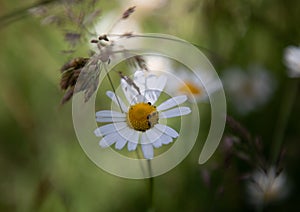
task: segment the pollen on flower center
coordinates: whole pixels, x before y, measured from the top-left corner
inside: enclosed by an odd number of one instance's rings
[[[186,93],[194,95],[201,95],[203,91],[201,90],[203,89],[199,88],[201,87],[192,82],[186,81],[188,82],[186,82],[182,85],[180,86],[178,90],[183,93]]]
[[[127,120],[130,127],[136,130],[141,131],[145,131],[149,129],[158,123],[158,113],[155,106],[151,105],[150,101],[149,103],[138,103],[130,107],[127,116]]]

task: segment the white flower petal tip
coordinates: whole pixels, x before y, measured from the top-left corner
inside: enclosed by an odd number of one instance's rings
[[[95,136],[100,137],[102,136],[102,134],[100,130],[99,129],[100,128],[95,129],[94,132]]]
[[[110,146],[106,141],[107,140],[102,139],[101,141],[100,139],[99,146],[102,148],[106,148]]]
[[[160,139],[157,140],[152,143],[152,144],[154,148],[160,148],[162,145],[162,143]]]
[[[107,91],[106,94],[116,105],[121,107],[122,111],[123,112],[127,112],[128,108],[121,99],[121,98],[117,96],[114,92],[110,91]]]
[[[154,127],[165,134],[173,138],[177,138],[179,135],[174,129],[165,125],[160,124],[156,124]]]
[[[175,106],[179,105],[183,103],[188,99],[186,95],[180,95],[182,96],[177,96],[172,98],[168,100],[167,100],[157,107],[157,110],[161,111],[166,110]]]
[[[109,147],[110,146],[114,143],[116,142],[116,138],[118,137],[117,134],[111,134],[107,136],[100,140],[99,145],[100,147],[105,148]]]
[[[170,118],[186,115],[190,113],[191,113],[191,109],[188,107],[177,107],[179,108],[175,108],[167,111],[161,112],[160,113],[160,118]]]
[[[160,139],[162,144],[166,145],[172,142],[173,142],[173,138],[167,135],[163,135]]]
[[[126,144],[126,140],[122,138],[119,138],[115,145],[115,148],[118,150],[124,149],[123,148]]]
[[[160,137],[162,133],[159,131],[155,130],[155,128],[153,128],[148,130],[145,132],[145,133],[149,141],[152,142],[157,141]]]
[[[131,142],[129,141],[127,145],[127,147],[128,151],[132,151],[136,150],[137,146],[137,143],[135,142]]]
[[[145,159],[153,159],[154,155],[154,152],[152,144],[142,144],[141,146],[143,154]]]

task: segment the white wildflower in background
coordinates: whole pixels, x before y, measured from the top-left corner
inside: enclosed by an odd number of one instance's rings
[[[284,54],[284,62],[288,69],[288,75],[291,77],[300,77],[300,47],[293,46],[289,46],[285,49]]]
[[[129,17],[130,18],[122,19],[120,20],[122,13],[123,12],[111,12],[101,17],[95,26],[95,30],[98,35],[109,33],[110,34],[121,34],[119,35],[126,33],[137,33],[141,31],[138,21],[133,18],[133,16]]]
[[[250,66],[248,70],[243,70],[239,68],[234,68],[225,70],[222,79],[226,95],[227,93],[227,99],[231,102],[238,112],[242,114],[246,114],[262,106],[268,102],[274,91],[275,87],[275,82],[271,74],[266,70],[258,66]]]
[[[119,97],[112,92],[108,90],[107,95],[115,104],[120,106],[122,111],[104,110],[96,112],[96,120],[99,122],[113,122],[111,123],[97,128],[94,132],[96,136],[103,137],[98,144],[103,148],[108,147],[114,144],[116,149],[120,150],[124,148],[127,143],[128,152],[136,150],[138,144],[140,144],[143,154],[146,159],[152,159],[154,156],[154,148],[158,148],[165,144],[172,143],[173,139],[178,137],[179,135],[175,130],[168,126],[160,123],[163,119],[181,116],[191,113],[190,107],[176,107],[180,104],[184,103],[188,98],[184,95],[178,96],[168,99],[158,106],[156,108],[155,104],[165,86],[167,80],[165,76],[159,76],[149,75],[146,77],[142,71],[138,71],[135,73],[133,83],[129,83],[122,78],[121,83],[122,89],[126,97],[127,101],[126,103]]]
[[[201,79],[206,82],[209,87],[205,88],[202,82],[195,75],[190,72],[185,71],[183,70],[179,70],[181,71],[173,72],[171,78],[171,82],[176,80],[172,80],[174,77],[178,79],[176,83],[169,83],[167,86],[168,91],[177,95],[182,94],[184,94],[188,96],[191,101],[194,97],[197,102],[200,102],[207,101],[209,96],[210,95],[220,89],[220,84],[211,76],[206,76],[205,79]],[[209,94],[207,91],[208,89],[210,92]]]
[[[265,171],[260,169],[256,171],[255,171],[251,177],[251,179],[247,185],[247,190],[249,197],[249,202],[257,206],[260,206],[268,204],[272,202],[278,201],[283,199],[288,193],[289,188],[287,184],[287,180],[285,175],[283,172],[277,173],[275,167],[272,167]]]
[[[169,58],[158,55],[143,55],[143,58],[147,67],[147,72],[145,72],[146,75],[151,74],[149,75],[154,75],[159,76],[166,73],[170,73],[172,70],[172,63],[170,59]]]

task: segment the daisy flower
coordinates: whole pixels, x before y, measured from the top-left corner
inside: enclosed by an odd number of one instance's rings
[[[135,151],[140,144],[145,159],[152,159],[154,156],[154,149],[170,143],[179,136],[178,132],[166,125],[159,122],[168,118],[181,116],[189,114],[191,111],[189,107],[177,106],[187,101],[187,96],[184,95],[173,97],[165,101],[156,107],[155,104],[166,84],[167,78],[163,75],[158,77],[154,75],[145,76],[142,71],[137,71],[134,75],[133,83],[129,83],[129,82],[121,78],[121,86],[127,100],[127,102],[123,102],[121,98],[111,91],[107,91],[107,95],[114,103],[120,107],[121,111],[107,110],[101,110],[96,113],[96,121],[102,123],[112,122],[98,128],[94,131],[95,135],[102,138],[98,144],[103,148],[109,147],[114,144],[116,149],[119,150],[123,149],[127,145],[128,151]]]
[[[293,46],[289,46],[285,49],[284,54],[284,62],[285,64],[288,68],[288,73],[290,77],[300,77],[300,47]]]
[[[239,68],[232,68],[225,71],[223,77],[222,76],[224,86],[227,93],[228,100],[232,103],[239,113],[244,115],[267,103],[271,97],[274,91],[276,84],[272,75],[266,70],[259,66],[250,66],[247,70],[243,70]]]
[[[184,94],[188,96],[190,100],[194,98],[197,102],[201,102],[209,100],[208,99],[209,95],[215,92],[220,89],[220,84],[216,81],[210,76],[205,76],[204,82],[205,81],[206,81],[208,86],[210,86],[208,90],[207,88],[206,90],[202,82],[193,74],[189,73],[186,71],[178,71],[172,73],[170,81],[174,83],[168,83],[168,89],[171,93],[175,93],[176,95],[180,94]],[[211,91],[208,94],[207,90]]]
[[[172,67],[172,65],[170,59],[162,56],[156,55],[153,55],[149,56],[143,56],[143,57],[145,60],[148,68],[151,74],[157,75],[161,75],[162,73],[166,73],[171,71]]]
[[[251,180],[247,186],[247,190],[250,198],[250,202],[257,206],[276,201],[283,199],[287,194],[288,192],[287,180],[285,175],[283,172],[277,173],[275,167],[271,167],[266,171],[264,171],[260,169],[256,171],[252,174],[252,176]]]

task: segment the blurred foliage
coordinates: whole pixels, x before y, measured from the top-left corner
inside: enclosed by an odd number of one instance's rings
[[[71,104],[59,105],[63,93],[59,90],[60,67],[72,57],[88,55],[87,44],[82,43],[78,51],[70,55],[61,53],[70,47],[64,40],[64,30],[53,25],[41,25],[40,21],[25,12],[20,20],[0,27],[1,46],[0,51],[0,189],[0,211],[147,211],[147,180],[126,180],[108,174],[97,167],[87,158],[77,141],[72,125]],[[278,87],[272,99],[263,107],[245,116],[238,115],[229,103],[229,112],[244,124],[251,133],[261,136],[265,146],[264,152],[269,159],[276,123],[281,107],[284,103],[285,90],[292,80],[287,78],[285,68],[282,61],[283,50],[286,46],[299,44],[300,40],[299,15],[300,1],[264,0],[230,0],[226,1],[210,0],[189,0],[187,1],[169,1],[162,7],[141,18],[141,24],[145,32],[156,32],[170,34],[183,38],[198,46],[210,58],[218,73],[222,76],[222,70],[235,65],[242,67],[255,63],[260,64],[272,72],[278,81]],[[235,158],[229,167],[223,167],[224,157],[220,148],[207,164],[200,166],[197,162],[203,139],[201,134],[199,140],[187,158],[178,166],[166,174],[155,178],[154,191],[154,200],[157,211],[253,211],[245,194],[245,183],[236,177],[243,171],[248,171],[244,163]],[[292,189],[287,199],[266,209],[274,211],[292,211],[297,210],[300,195],[299,174],[300,109],[299,87],[284,136],[284,145],[286,150],[285,167]],[[1,0],[0,5],[0,16],[4,15],[34,3],[36,1]],[[119,1],[100,1],[96,4],[102,15],[120,7]],[[201,172],[212,167],[219,167],[210,172],[210,185],[204,184]],[[201,111],[206,114],[208,109]]]

